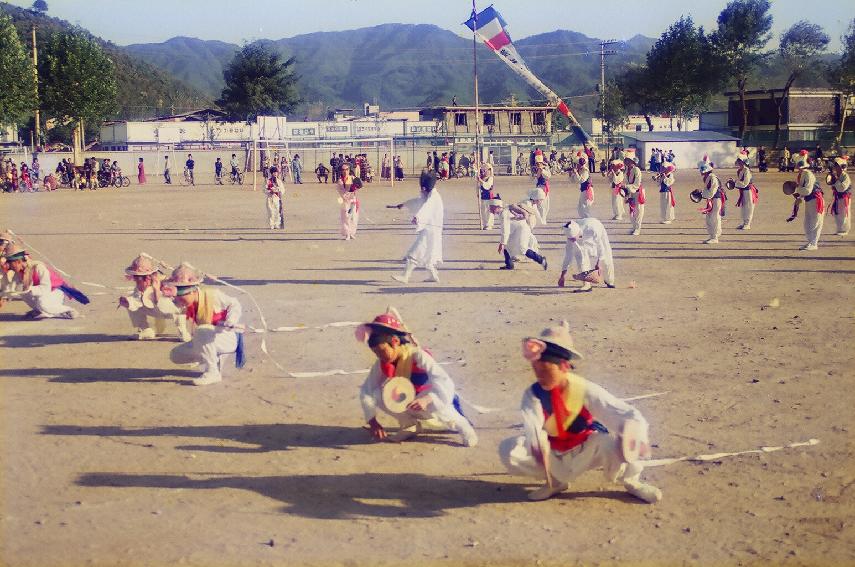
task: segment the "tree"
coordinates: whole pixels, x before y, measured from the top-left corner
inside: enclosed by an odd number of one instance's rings
[[[6,125],[15,124],[22,120],[35,106],[35,100],[33,88],[32,64],[21,42],[11,19],[7,16],[0,14],[0,86],[0,125]]]
[[[32,6],[32,10],[39,14],[44,15],[48,10],[48,3],[44,0],[35,0]]]
[[[649,131],[653,131],[651,115],[659,112],[665,107],[664,103],[660,100],[655,79],[651,75],[649,68],[645,65],[628,67],[616,80],[626,105],[630,107],[636,107],[646,120]]]
[[[42,53],[42,67],[40,71],[42,106],[48,114],[57,119],[61,124],[80,123],[85,120],[94,124],[116,112],[117,86],[113,64],[98,44],[79,28],[69,32],[53,33]]]
[[[678,21],[671,25],[648,52],[646,61],[651,85],[655,90],[655,98],[672,116],[677,115],[685,118],[697,115],[706,108],[712,95],[720,90],[725,81],[724,66],[722,61],[716,57],[709,40],[702,28],[696,28],[691,17],[681,17]]]
[[[839,147],[842,139],[848,107],[849,99],[855,95],[855,17],[850,23],[846,35],[842,36],[843,52],[839,61],[830,68],[830,76],[832,85],[841,90],[843,94],[843,103],[841,113],[841,121],[840,128],[835,140],[835,145]]]
[[[281,55],[273,51],[263,43],[246,44],[235,56],[223,73],[226,85],[217,104],[230,115],[231,119],[246,120],[253,119],[262,114],[279,115],[290,112],[301,101],[298,95],[296,85],[298,78],[292,70],[295,60],[294,56],[283,62]]]
[[[612,80],[606,84],[604,95],[604,105],[598,107],[595,115],[603,121],[603,131],[609,131],[610,133],[626,124],[628,120],[628,113],[621,92],[621,90],[616,81]]]
[[[779,49],[780,55],[789,73],[788,77],[781,96],[776,98],[774,89],[770,91],[777,110],[774,147],[778,149],[780,140],[780,131],[783,120],[783,101],[789,98],[789,92],[795,80],[804,75],[814,72],[817,57],[824,52],[831,40],[819,25],[802,20],[789,28],[782,36]]]
[[[710,41],[718,57],[723,61],[736,84],[739,96],[742,117],[738,137],[743,138],[748,123],[748,111],[745,96],[747,82],[751,74],[768,55],[763,50],[771,38],[770,32],[773,19],[769,12],[771,5],[770,0],[731,0],[718,16],[716,31],[711,34]]]

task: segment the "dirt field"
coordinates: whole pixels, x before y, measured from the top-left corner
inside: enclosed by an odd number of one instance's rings
[[[339,241],[336,195],[330,186],[288,186],[286,232],[268,231],[263,193],[229,187],[164,187],[0,196],[0,227],[10,227],[58,265],[93,299],[79,320],[20,321],[26,306],[15,302],[0,312],[0,411],[2,415],[2,493],[0,563],[13,566],[146,565],[548,565],[629,563],[646,565],[855,564],[855,462],[852,334],[855,309],[853,236],[836,237],[830,216],[818,252],[800,252],[802,221],[786,224],[792,202],[780,190],[783,174],[759,175],[761,199],[752,232],[735,231],[739,211],[730,202],[720,245],[704,246],[703,219],[686,195],[699,184],[696,172],[679,173],[677,222],[658,225],[658,195],[652,192],[641,237],[628,236],[628,224],[606,221],[615,253],[619,289],[582,294],[555,287],[564,250],[559,223],[574,212],[578,193],[564,177],[554,180],[551,223],[535,231],[551,264],[548,273],[525,261],[513,272],[498,271],[497,234],[477,231],[474,189],[466,179],[439,184],[446,206],[445,255],[440,284],[423,283],[420,270],[408,287],[390,280],[413,236],[407,217],[382,206],[416,195],[416,182],[363,190],[363,220],[356,241]],[[168,362],[173,341],[130,342],[127,315],[116,309],[117,293],[80,283],[126,286],[122,270],[141,250],[175,263],[184,259],[253,293],[272,327],[367,320],[392,303],[439,360],[466,360],[448,368],[465,400],[500,410],[482,415],[468,409],[481,437],[477,448],[461,448],[456,434],[427,435],[401,445],[369,443],[356,396],[364,375],[295,379],[280,371],[258,350],[261,334],[248,336],[251,360],[244,370],[229,369],[222,384],[190,387],[191,370]],[[571,322],[579,348],[588,356],[580,373],[621,397],[667,392],[635,403],[650,421],[655,458],[737,451],[819,438],[816,446],[653,468],[644,475],[665,492],[661,504],[644,505],[590,472],[560,497],[541,503],[526,502],[527,479],[505,476],[495,448],[503,438],[520,433],[519,399],[534,377],[519,353],[520,339],[563,317]],[[268,334],[270,354],[289,372],[368,368],[373,356],[345,327]],[[499,178],[496,189],[508,200],[522,198],[528,179]],[[599,175],[596,207],[602,219],[612,217]],[[244,305],[246,323],[260,324],[249,297],[234,292]],[[775,297],[781,307],[763,309]]]

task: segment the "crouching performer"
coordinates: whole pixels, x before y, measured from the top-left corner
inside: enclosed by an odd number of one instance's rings
[[[160,265],[150,256],[142,252],[125,270],[126,277],[134,281],[136,289],[130,294],[119,298],[119,306],[127,309],[135,333],[131,338],[139,340],[149,340],[165,333],[167,320],[175,323],[179,337],[182,342],[190,341],[191,337],[187,329],[186,318],[169,298],[164,296],[161,290],[162,276]]]
[[[234,353],[236,357],[235,364],[237,368],[243,368],[245,361],[243,339],[243,326],[240,322],[242,309],[238,300],[227,295],[217,289],[201,286],[203,280],[192,266],[183,262],[163,284],[164,292],[174,296],[174,302],[179,308],[183,309],[187,319],[193,323],[195,327],[191,340],[172,349],[170,356],[172,362],[178,364],[201,363],[203,373],[194,381],[194,385],[207,385],[222,381],[222,364],[225,356]]]
[[[580,271],[572,277],[583,282],[583,287],[575,291],[586,292],[592,290],[592,283],[599,283],[604,282],[608,288],[615,288],[615,271],[612,251],[607,233],[603,225],[597,218],[584,218],[576,221],[572,220],[565,224],[563,231],[566,239],[565,252],[561,275],[558,281],[558,287],[564,287],[566,274],[571,263],[575,263]]]
[[[390,306],[386,312],[374,318],[372,322],[359,326],[356,331],[357,341],[366,342],[377,358],[361,388],[360,398],[365,418],[373,438],[379,440],[387,439],[385,428],[377,421],[378,410],[383,410],[398,421],[400,428],[389,440],[399,442],[412,438],[421,431],[421,421],[436,420],[461,433],[463,446],[472,447],[478,443],[477,434],[468,419],[463,415],[453,382],[447,373],[434,359],[430,352],[420,347],[404,325],[397,311]]]
[[[35,319],[57,318],[72,319],[79,317],[79,313],[74,309],[64,304],[64,298],[68,297],[84,305],[89,303],[88,297],[80,291],[66,283],[59,273],[45,263],[32,259],[25,249],[14,243],[9,243],[3,253],[4,263],[13,274],[7,274],[8,283],[4,283],[4,287],[10,290],[5,296],[17,297],[24,301],[31,309],[23,317]],[[0,298],[0,308],[5,302],[5,298]]]
[[[530,500],[544,500],[567,489],[572,481],[585,471],[601,467],[610,482],[620,481],[629,493],[648,503],[658,502],[662,496],[660,489],[639,480],[643,465],[640,459],[649,456],[648,424],[637,409],[615,397],[601,387],[574,373],[576,362],[583,358],[574,347],[567,322],[558,326],[545,329],[538,338],[528,337],[523,341],[523,355],[530,361],[537,380],[523,395],[522,408],[525,435],[504,440],[499,447],[500,457],[511,474],[546,479],[546,485],[528,494]]]
[[[515,266],[516,258],[524,256],[534,261],[542,266],[544,270],[548,270],[548,262],[545,256],[539,253],[539,244],[531,229],[535,225],[539,216],[536,209],[529,203],[524,202],[516,205],[505,206],[499,194],[490,201],[490,209],[491,213],[500,217],[502,224],[502,232],[498,252],[504,256],[505,264],[498,269],[512,270]]]

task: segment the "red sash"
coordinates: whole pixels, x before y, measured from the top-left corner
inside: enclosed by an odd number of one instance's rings
[[[838,192],[837,189],[833,189],[833,201],[831,210],[834,215],[838,215],[841,214],[845,216],[849,216],[849,208],[851,196],[851,191],[842,192]],[[843,210],[841,213],[838,206],[839,201],[843,201]]]
[[[49,272],[50,278],[51,289],[52,291],[60,287],[65,283],[62,277],[49,266],[45,266]],[[37,271],[33,268],[32,275],[32,285],[37,287],[40,283],[40,278]]]
[[[556,437],[549,437],[550,447],[554,450],[560,452],[566,452],[584,443],[594,430],[590,428],[586,428],[578,433],[573,433],[559,426],[559,435]],[[555,415],[557,423],[562,424],[566,421],[568,412],[559,388],[553,388],[550,392],[553,411]],[[585,407],[582,407],[578,419],[582,419],[590,425],[593,421],[593,417]],[[544,415],[547,419],[549,416],[544,409]]]
[[[620,195],[621,190],[623,186],[623,184],[618,184],[612,183],[613,194],[616,196]]]
[[[756,187],[752,182],[748,187],[744,189],[740,189],[739,194],[738,200],[736,204],[737,207],[741,207],[743,205],[744,193],[745,190],[750,190],[751,201],[754,205],[758,202],[759,198],[758,192]]]

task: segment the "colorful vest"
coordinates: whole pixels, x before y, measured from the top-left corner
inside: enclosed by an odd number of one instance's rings
[[[64,280],[58,273],[49,266],[45,265],[45,266],[49,273],[50,277],[51,291],[57,289],[64,285]],[[35,266],[43,263],[36,261],[31,261],[28,269],[32,270],[32,285],[36,286],[40,285],[40,278],[37,271],[35,270]]]
[[[417,395],[429,389],[430,387],[428,373],[415,362],[414,355],[418,349],[412,344],[406,343],[401,345],[402,352],[398,359],[395,363],[380,363],[380,368],[382,375],[384,381],[395,376],[400,376],[410,380],[414,387]],[[429,354],[431,352],[424,350]]]
[[[575,374],[569,372],[568,377],[569,383],[567,388],[562,394],[557,387],[547,392],[538,382],[531,386],[532,392],[542,404],[545,421],[543,428],[547,433],[550,445],[553,450],[560,452],[566,452],[584,443],[591,434],[598,430],[602,430],[602,426],[595,422],[591,413],[584,407],[585,379]]]
[[[192,321],[197,325],[211,325],[216,326],[227,318],[228,311],[224,310],[219,312],[214,312],[214,292],[203,286],[199,286],[198,290],[199,298],[197,302],[187,307],[185,314],[187,319]]]

